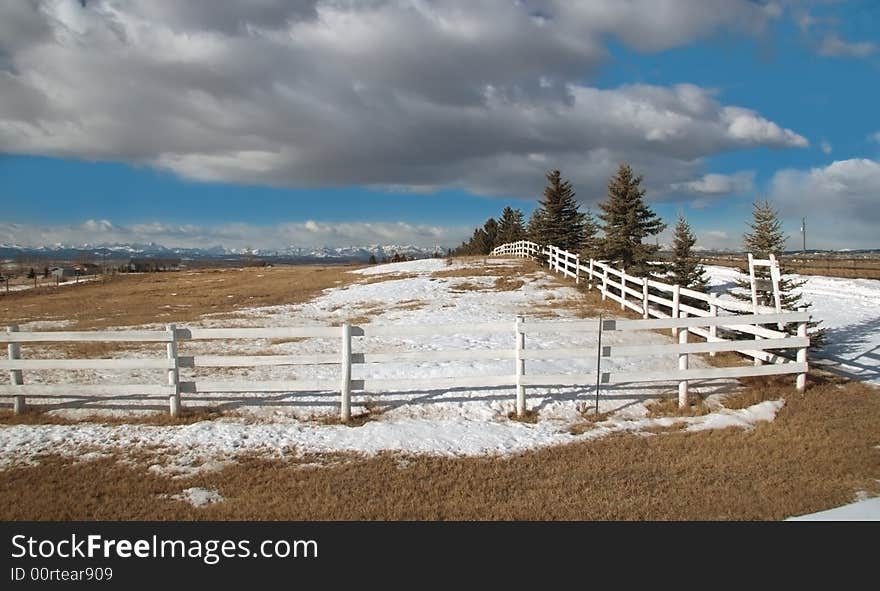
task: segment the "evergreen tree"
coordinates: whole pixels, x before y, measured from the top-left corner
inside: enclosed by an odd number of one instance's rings
[[[524,224],[524,216],[521,210],[512,208],[508,206],[504,208],[501,216],[498,221],[497,228],[496,246],[521,240],[525,238],[526,232]]]
[[[623,265],[629,273],[640,276],[648,275],[651,270],[649,263],[659,249],[658,244],[642,243],[643,238],[656,235],[663,231],[666,226],[644,201],[645,190],[641,188],[642,176],[635,176],[629,164],[622,163],[608,185],[608,199],[598,204],[601,210],[599,217],[603,223],[604,236],[601,242],[601,256],[616,264]]]
[[[543,219],[543,212],[540,208],[536,208],[532,213],[529,219],[526,229],[526,235],[528,240],[543,245],[543,238],[542,234],[544,222]]]
[[[368,264],[373,265],[377,264],[377,260],[375,254],[371,254],[368,261]]]
[[[584,237],[580,253],[582,257],[586,259],[593,258],[599,258],[600,246],[600,242],[597,236],[599,229],[599,225],[591,210],[588,209],[584,216]]]
[[[803,280],[796,280],[791,276],[791,270],[784,267],[780,256],[784,251],[787,237],[778,218],[778,212],[774,210],[768,201],[753,203],[753,220],[748,223],[749,231],[744,234],[743,243],[744,249],[758,259],[768,259],[770,254],[774,255],[780,263],[780,277],[779,286],[781,307],[785,310],[795,310],[811,307],[811,303],[803,301],[801,295],[795,291],[807,282]],[[758,304],[771,307],[775,305],[770,269],[763,267],[755,267],[756,289]],[[732,293],[736,298],[751,302],[751,287],[748,267],[740,267],[739,271],[745,276],[736,282],[741,291]],[[824,343],[823,331],[816,328],[820,322],[811,322],[811,345],[819,346]],[[793,325],[786,326],[787,332],[794,333],[797,328]]]
[[[489,255],[496,245],[500,244],[498,241],[498,223],[494,218],[490,218],[484,223],[483,231],[485,235],[485,241],[474,254],[482,254]]]
[[[696,238],[689,224],[683,215],[679,215],[673,237],[673,260],[668,269],[674,282],[680,286],[703,292],[707,292],[708,278],[703,267],[692,251],[696,243]]]
[[[546,245],[553,245],[570,252],[580,252],[585,240],[585,214],[579,211],[579,205],[575,199],[575,194],[570,183],[561,179],[561,174],[559,170],[553,170],[546,175],[548,183],[543,192],[543,197],[540,201],[539,206],[530,223],[531,229],[539,240],[534,241]]]
[[[797,281],[790,277],[785,277],[792,272],[782,267],[780,257],[784,250],[787,237],[782,229],[777,213],[767,201],[753,203],[753,220],[748,223],[749,231],[744,234],[743,241],[744,250],[751,253],[756,259],[767,259],[771,253],[780,261],[780,271],[781,277],[779,285],[781,306],[787,310],[795,310],[801,307],[809,307],[810,304],[801,302],[801,296],[793,291],[803,285],[806,281]],[[759,305],[775,306],[770,270],[768,267],[755,267],[755,276],[760,284],[756,290]],[[738,268],[745,277],[737,280],[737,286],[746,292],[733,293],[737,298],[751,302],[751,291],[748,266]]]

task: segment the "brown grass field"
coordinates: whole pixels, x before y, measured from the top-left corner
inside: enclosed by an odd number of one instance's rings
[[[829,256],[819,256],[785,255],[780,261],[782,266],[797,274],[850,278],[880,279],[880,257],[875,256],[860,258],[848,258]],[[747,267],[746,257],[736,256],[719,256],[702,258],[704,264],[734,267]]]
[[[87,330],[121,326],[194,321],[204,314],[233,314],[243,308],[307,302],[325,289],[356,281],[360,277],[347,272],[360,266],[339,265],[335,266],[297,266],[209,269],[194,271],[139,274],[109,275],[106,281],[89,282],[60,288],[50,287],[11,293],[0,297],[0,326],[39,320],[71,320],[68,330]]]
[[[776,520],[848,503],[859,494],[880,495],[880,389],[812,373],[805,394],[796,394],[792,377],[743,380],[744,388],[724,401],[729,408],[741,408],[764,400],[784,398],[786,402],[776,419],[747,430],[734,428],[688,433],[673,426],[640,435],[622,434],[503,457],[453,458],[386,453],[373,457],[339,454],[281,459],[250,457],[222,469],[184,478],[168,478],[146,469],[159,458],[150,450],[86,460],[46,454],[37,465],[18,466],[0,471],[0,519],[13,520]],[[33,317],[13,317],[9,309],[1,310],[5,322],[65,316],[77,310],[76,329],[155,321],[156,302],[177,301],[164,299],[186,275],[157,274],[118,283],[76,287],[52,300],[39,293],[17,295],[0,303],[1,308],[15,301],[34,304]],[[193,305],[168,322],[195,318],[199,302],[218,312],[309,297],[346,279],[343,268],[228,271],[189,278]],[[601,302],[595,289],[574,300],[548,300],[548,307],[563,305],[587,316],[605,310],[619,314],[619,306]],[[194,486],[218,490],[225,500],[199,509],[170,497]],[[58,422],[64,419],[37,414],[14,417],[6,413],[0,419],[4,424]],[[164,416],[154,424],[165,425],[215,419],[218,414],[194,411],[177,420]],[[664,400],[651,409],[657,415],[702,414],[701,401],[682,413]],[[381,417],[366,415],[353,424],[354,428]],[[250,273],[266,272],[266,283],[253,281]],[[77,305],[77,292],[86,294],[91,305]],[[713,362],[727,364],[739,362],[720,355]],[[504,281],[496,288],[507,289],[514,283]],[[221,277],[240,279],[236,281],[212,282]],[[521,273],[535,268],[525,262]]]

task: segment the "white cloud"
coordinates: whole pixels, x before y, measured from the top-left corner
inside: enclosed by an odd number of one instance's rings
[[[833,149],[830,143],[826,141],[823,140],[820,145],[820,149],[824,154],[829,155],[831,154]]]
[[[582,83],[607,59],[609,37],[640,51],[657,51],[690,43],[723,28],[753,34],[780,13],[775,7],[746,0],[666,0],[660,12],[653,0],[568,2],[557,0],[416,2],[380,0],[366,2],[265,0],[255,4],[165,0],[91,0],[85,6],[66,0],[0,3],[0,143],[7,152],[125,161],[156,166],[193,179],[290,186],[460,187],[486,194],[537,195],[549,162],[564,171],[585,199],[594,199],[620,160],[627,159],[658,189],[699,177],[703,158],[722,152],[753,147],[789,148],[809,145],[803,136],[750,110],[721,103],[712,90],[690,85],[667,87],[636,85],[601,90]]]
[[[880,131],[878,131],[871,134],[868,137],[869,141],[874,141],[872,142],[880,143]]]
[[[746,193],[752,190],[754,182],[754,171],[742,171],[734,174],[719,174],[713,173],[707,174],[695,180],[674,185],[673,189],[706,196],[715,196]]]
[[[825,167],[812,168],[808,171],[789,169],[777,172],[771,182],[769,195],[772,202],[779,209],[782,216],[799,223],[801,217],[807,217],[807,247],[812,248],[880,248],[880,236],[877,231],[880,222],[880,162],[867,159],[851,159],[833,162]],[[795,234],[799,225],[793,223],[790,233]]]
[[[378,244],[412,245],[422,247],[454,247],[472,233],[473,227],[412,224],[401,222],[376,223],[307,221],[300,223],[285,223],[265,226],[237,223],[206,226],[152,222],[133,224],[115,224],[107,220],[87,220],[81,224],[46,226],[23,224],[0,223],[0,243],[33,246],[60,244],[70,245],[131,243],[142,244],[156,243],[168,247],[207,248],[219,245],[229,248],[283,249],[289,246],[308,247],[336,247]]]
[[[822,40],[817,49],[818,53],[821,55],[833,57],[851,57],[862,58],[867,57],[877,52],[878,48],[877,44],[870,42],[848,42],[844,40],[838,35],[834,33],[828,33]]]

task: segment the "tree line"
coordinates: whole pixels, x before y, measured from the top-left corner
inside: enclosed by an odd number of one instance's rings
[[[708,278],[696,252],[696,237],[687,219],[680,213],[674,228],[670,261],[658,261],[659,242],[650,240],[668,227],[646,202],[642,176],[636,174],[627,163],[622,163],[608,182],[606,198],[597,204],[599,210],[597,214],[588,209],[582,212],[571,183],[563,179],[559,170],[552,170],[546,174],[547,184],[527,224],[521,210],[505,207],[498,220],[491,218],[475,229],[471,238],[449,252],[450,256],[487,255],[498,245],[525,239],[541,245],[553,245],[570,252],[579,253],[583,259],[595,258],[625,268],[627,273],[636,276],[659,276],[684,287],[703,292],[708,291]],[[771,253],[779,256],[784,250],[787,237],[783,231],[777,213],[766,200],[753,203],[753,217],[743,238],[744,249],[760,259],[767,259]],[[783,308],[791,310],[808,306],[794,290],[804,284],[789,277],[791,271],[782,267],[780,287]],[[757,289],[759,304],[773,305],[773,287],[766,287],[770,274],[767,267],[757,267],[755,273],[760,284]],[[751,300],[748,268],[739,268],[746,277],[737,282],[747,293],[732,293],[736,298]],[[687,302],[703,306],[702,301]]]

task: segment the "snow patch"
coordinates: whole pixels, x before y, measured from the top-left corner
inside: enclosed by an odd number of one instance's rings
[[[193,487],[184,490],[179,494],[171,497],[175,499],[184,501],[189,503],[195,507],[202,507],[211,504],[223,501],[224,499],[216,490],[197,487]]]
[[[786,521],[880,521],[880,497],[858,501],[850,504],[828,510],[800,516],[788,518]]]

